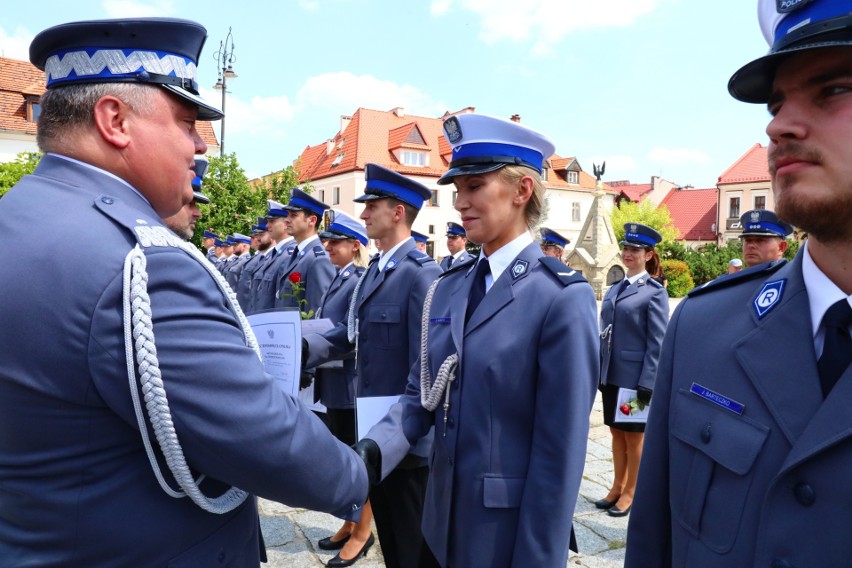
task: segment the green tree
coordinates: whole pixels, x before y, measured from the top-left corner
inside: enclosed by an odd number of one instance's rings
[[[33,172],[41,157],[41,153],[37,152],[22,152],[16,155],[15,161],[0,163],[0,198],[19,181],[23,176]]]
[[[621,241],[625,233],[623,225],[630,222],[643,224],[651,227],[661,233],[664,242],[673,241],[679,237],[679,232],[673,224],[668,208],[664,205],[658,206],[646,199],[638,203],[632,202],[622,202],[620,206],[613,208],[610,218],[617,241]]]
[[[662,261],[662,268],[667,277],[668,281],[667,291],[670,297],[676,298],[685,296],[688,292],[694,288],[694,283],[687,263],[679,260],[670,259]]]

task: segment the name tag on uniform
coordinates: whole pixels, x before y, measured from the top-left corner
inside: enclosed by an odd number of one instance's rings
[[[430,320],[430,324],[447,324],[451,323],[451,318],[431,318]]]
[[[737,414],[741,415],[744,409],[744,405],[711,390],[696,383],[693,383],[689,391],[711,402],[729,410]]]

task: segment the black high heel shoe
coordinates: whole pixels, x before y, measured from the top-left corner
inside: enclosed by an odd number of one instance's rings
[[[338,550],[342,548],[348,541],[351,536],[350,534],[344,538],[338,541],[331,540],[331,537],[324,538],[318,541],[318,547],[323,550]]]
[[[616,496],[612,501],[608,501],[604,499],[600,499],[594,502],[594,506],[599,509],[608,510],[614,507],[620,497],[621,496]]]
[[[375,539],[372,533],[371,533],[361,550],[352,558],[347,560],[341,558],[339,553],[326,563],[327,568],[339,568],[351,566],[361,558],[365,556],[370,548],[374,544]]]

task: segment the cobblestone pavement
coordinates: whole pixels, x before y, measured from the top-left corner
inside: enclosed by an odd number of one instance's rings
[[[608,428],[602,424],[601,404],[598,396],[593,409],[585,470],[574,517],[575,529],[581,554],[572,554],[567,566],[597,568],[622,567],[624,558],[627,518],[613,518],[594,508],[593,502],[605,496],[612,478],[612,466]],[[269,559],[267,566],[277,568],[320,568],[336,553],[319,550],[317,541],[334,533],[342,522],[327,514],[292,508],[270,501],[260,500],[261,522]],[[377,541],[366,556],[354,565],[360,568],[378,568],[385,567]]]

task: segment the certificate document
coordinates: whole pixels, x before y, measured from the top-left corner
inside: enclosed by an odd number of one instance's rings
[[[378,423],[387,413],[391,406],[400,400],[401,395],[393,395],[391,396],[363,397],[356,398],[357,440],[362,439],[374,425]]]
[[[646,423],[647,421],[650,405],[645,405],[641,409],[637,396],[637,391],[632,389],[619,388],[614,418],[614,423]]]
[[[299,310],[295,308],[285,308],[281,309],[264,311],[246,316],[256,337],[263,359],[264,370],[276,380],[284,392],[299,398],[299,381],[301,361],[301,319]]]

